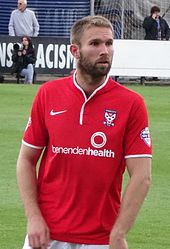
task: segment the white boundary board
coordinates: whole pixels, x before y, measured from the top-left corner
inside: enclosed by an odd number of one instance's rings
[[[147,76],[166,77],[170,77],[170,41],[157,41],[135,40],[114,40],[113,47],[114,45],[114,52],[113,61],[110,73],[110,75],[117,76]]]

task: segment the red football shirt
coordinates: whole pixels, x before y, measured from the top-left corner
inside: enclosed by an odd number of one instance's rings
[[[146,109],[142,97],[109,78],[87,99],[83,91],[75,81],[75,76],[70,76],[43,84],[40,88],[33,104],[30,118],[23,139],[23,143],[34,148],[45,148],[40,167],[38,177],[38,198],[40,207],[44,217],[50,229],[52,239],[57,240],[75,243],[92,244],[108,244],[110,231],[118,214],[120,205],[122,178],[125,168],[125,159],[132,157],[151,157],[151,141],[148,128],[148,121]]]

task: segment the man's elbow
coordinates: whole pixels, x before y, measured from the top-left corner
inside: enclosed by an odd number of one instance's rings
[[[144,176],[143,177],[141,181],[142,186],[147,190],[149,190],[150,187],[152,183],[152,178],[151,173],[150,175]]]

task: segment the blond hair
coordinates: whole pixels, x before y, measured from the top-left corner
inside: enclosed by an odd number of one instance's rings
[[[96,16],[88,16],[81,19],[76,22],[75,23],[72,27],[71,30],[70,42],[76,44],[80,45],[80,42],[83,32],[88,29],[92,27],[100,27],[109,28],[112,32],[113,34],[113,28],[111,22],[109,20],[102,16],[98,16],[98,15]]]

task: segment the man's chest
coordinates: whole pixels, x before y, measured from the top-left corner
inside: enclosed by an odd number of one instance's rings
[[[46,112],[46,116],[45,121],[47,129],[49,134],[50,142],[56,146],[61,146],[72,147],[79,146],[82,148],[88,147],[98,149],[103,148],[112,149],[116,146],[118,148],[122,146],[123,140],[125,133],[127,122],[129,115],[129,111],[127,106],[121,104],[117,99],[96,97],[87,102],[69,98],[62,101],[53,102],[53,104],[48,105]]]

